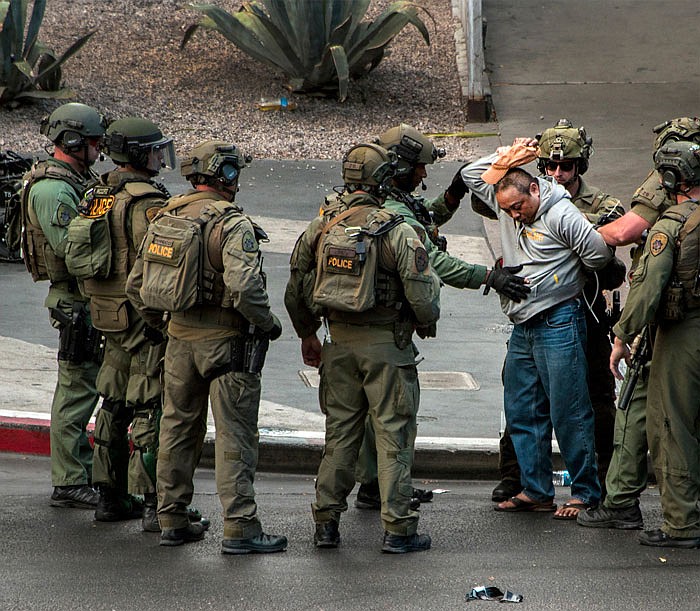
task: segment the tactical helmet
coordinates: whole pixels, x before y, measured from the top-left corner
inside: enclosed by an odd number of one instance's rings
[[[661,177],[664,188],[673,193],[681,192],[681,183],[688,187],[692,187],[700,184],[700,144],[686,141],[669,141],[660,148],[654,155],[655,168]]]
[[[416,164],[433,164],[437,159],[445,156],[445,150],[437,147],[424,135],[414,128],[402,122],[400,125],[389,129],[380,135],[373,143],[397,154],[399,162],[396,176],[407,175]]]
[[[160,166],[171,169],[175,168],[175,155],[173,142],[171,138],[164,136],[158,126],[149,120],[137,117],[127,117],[112,122],[106,130],[105,141],[103,147],[105,153],[116,163],[129,164],[142,169],[149,169],[157,173],[157,168],[149,168],[149,156],[152,151],[162,153]]]
[[[54,110],[51,114],[43,118],[40,125],[40,133],[44,135],[52,142],[70,151],[85,146],[87,138],[100,138],[104,136],[106,125],[105,117],[92,107],[81,103],[67,103]]]
[[[657,151],[665,144],[669,141],[690,141],[700,143],[700,118],[694,117],[679,117],[667,121],[653,128],[653,131],[657,136],[654,143],[654,150]]]
[[[252,162],[252,156],[241,151],[235,144],[223,141],[211,140],[201,143],[191,150],[189,156],[181,161],[181,174],[191,182],[199,184],[214,182],[218,182],[228,186],[237,181],[241,170]]]
[[[593,152],[592,143],[592,138],[588,137],[584,127],[575,128],[568,118],[562,118],[551,128],[536,136],[539,144],[537,166],[539,171],[543,174],[545,173],[547,161],[577,160],[578,172],[581,176],[587,171],[589,158]]]
[[[356,187],[369,187],[373,192],[381,193],[388,181],[395,176],[398,168],[398,159],[396,153],[387,150],[375,144],[364,143],[354,146],[347,151],[342,161],[342,173],[344,184]]]

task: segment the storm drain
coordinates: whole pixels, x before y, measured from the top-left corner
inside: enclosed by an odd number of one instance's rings
[[[419,380],[421,389],[426,390],[467,390],[474,391],[480,389],[480,385],[471,373],[465,372],[419,371]],[[319,384],[319,377],[318,370],[301,370],[298,372],[301,379],[307,387],[318,388]]]

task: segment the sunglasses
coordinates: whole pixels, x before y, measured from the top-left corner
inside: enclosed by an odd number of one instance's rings
[[[570,160],[557,162],[558,161],[550,161],[552,160],[546,162],[545,166],[547,170],[554,171],[558,168],[565,172],[568,172],[573,170],[575,166],[575,161]]]

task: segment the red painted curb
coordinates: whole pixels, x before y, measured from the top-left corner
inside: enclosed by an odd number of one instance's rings
[[[50,456],[50,421],[46,419],[0,417],[0,452],[10,452],[24,454]],[[90,424],[87,429],[91,445],[93,442],[93,433],[94,425]]]

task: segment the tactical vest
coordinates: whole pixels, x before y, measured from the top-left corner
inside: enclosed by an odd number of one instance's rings
[[[23,178],[23,188],[21,198],[21,210],[23,230],[21,244],[25,266],[35,282],[49,280],[53,283],[73,279],[66,267],[64,260],[56,255],[50,245],[38,221],[35,213],[29,209],[29,199],[31,188],[39,181],[45,179],[53,179],[65,181],[76,193],[79,198],[92,181],[84,178],[54,161],[49,159],[45,161],[35,163],[27,174]]]
[[[222,251],[223,243],[232,227],[224,228],[228,220],[237,217],[243,217],[242,209],[227,200],[211,192],[197,191],[171,198],[167,206],[161,210],[160,214],[169,213],[179,216],[186,216],[194,219],[203,218],[205,222],[202,232],[202,239],[204,244],[201,275],[202,281],[201,292],[202,304],[181,312],[170,313],[173,322],[196,327],[199,320],[215,322],[220,326],[242,330],[248,327],[249,323],[233,306],[233,298],[223,279],[224,269]]]
[[[118,184],[109,189],[114,198],[112,206],[104,213],[108,215],[112,255],[109,275],[105,278],[90,278],[83,281],[84,293],[90,297],[90,308],[94,326],[102,331],[123,331],[129,327],[128,312],[126,306],[128,301],[125,290],[127,277],[135,262],[137,245],[131,245],[129,240],[127,222],[130,207],[138,201],[145,198],[159,198],[165,200],[165,194],[154,185],[146,181],[135,181]]]
[[[662,217],[673,219],[682,224],[676,243],[676,249],[671,280],[665,289],[665,293],[663,301],[667,303],[674,288],[680,289],[680,306],[682,311],[686,312],[700,307],[700,206],[697,200],[689,200],[667,210]]]
[[[362,270],[361,274],[369,272],[373,280],[373,306],[365,311],[352,311],[347,307],[340,309],[324,307],[324,315],[332,321],[354,324],[368,324],[381,320],[387,322],[398,320],[406,302],[401,282],[390,260],[393,255],[387,250],[380,235],[375,238],[376,257],[372,261],[376,267],[372,270]],[[335,207],[331,207],[323,212],[327,220],[324,230],[319,234],[315,247],[317,259],[317,286],[323,280],[319,277],[324,266],[324,236],[329,225],[335,223],[341,215],[344,226],[362,227],[371,230],[376,230],[386,223],[393,223],[403,222],[403,217],[391,211],[372,205],[356,205],[348,208],[347,201]],[[356,299],[355,295],[350,294],[346,296],[339,295],[338,300],[348,303]],[[356,293],[357,287],[350,286],[349,290]]]

